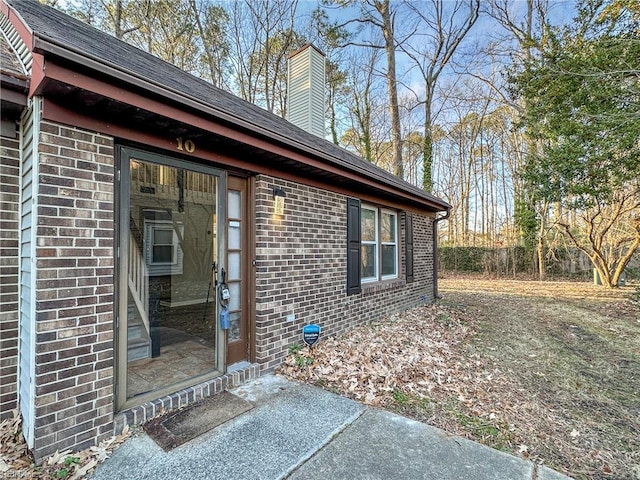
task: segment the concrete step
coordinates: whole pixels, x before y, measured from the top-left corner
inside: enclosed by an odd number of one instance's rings
[[[136,315],[135,307],[130,304],[128,308],[127,335],[127,355],[128,361],[133,361],[145,358],[149,358],[151,355],[151,343],[146,329],[143,323]]]
[[[129,341],[135,339],[143,339],[147,337],[146,329],[142,323],[134,321],[128,323],[127,331],[128,339]]]
[[[151,345],[148,339],[139,338],[137,339],[129,339],[128,341],[127,358],[128,362],[151,357]]]

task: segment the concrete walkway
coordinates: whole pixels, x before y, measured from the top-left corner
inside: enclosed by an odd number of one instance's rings
[[[289,381],[279,376],[269,375],[230,391],[254,404],[253,409],[168,452],[164,452],[146,433],[131,438],[97,469],[92,478],[98,480],[148,479],[152,480],[175,479],[265,480],[278,479],[359,479],[508,480],[560,480],[569,478],[545,467],[537,468],[530,462],[446,433],[433,427],[381,410],[369,407],[309,385]]]

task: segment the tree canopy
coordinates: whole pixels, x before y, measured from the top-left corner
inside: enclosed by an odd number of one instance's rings
[[[518,95],[525,100],[523,123],[531,137],[542,142],[543,148],[538,152],[531,152],[522,174],[544,199],[565,202],[570,207],[583,208],[607,201],[616,191],[637,180],[640,173],[640,38],[632,23],[621,25],[612,19],[601,20],[590,1],[582,10],[578,18],[581,22],[558,31],[548,28],[548,41],[538,56],[528,60],[523,71],[513,79]]]
[[[555,204],[556,223],[570,240],[589,256],[605,285],[616,286],[625,267],[640,244],[640,85],[640,32],[633,16],[622,15],[616,5],[590,0],[580,3],[576,22],[570,26],[556,29],[547,26],[545,43],[540,45],[539,54],[530,56],[524,63],[522,71],[512,77],[514,91],[524,104],[522,121],[528,135],[542,147],[529,151],[520,173],[532,195],[549,205]],[[563,209],[572,212],[582,220],[582,225],[570,225],[562,215]]]

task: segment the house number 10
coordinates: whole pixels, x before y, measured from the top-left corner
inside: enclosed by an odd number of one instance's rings
[[[194,152],[196,148],[195,144],[192,140],[188,139],[184,140],[181,136],[176,139],[177,141],[177,150],[182,151],[187,151],[188,153],[192,153]]]

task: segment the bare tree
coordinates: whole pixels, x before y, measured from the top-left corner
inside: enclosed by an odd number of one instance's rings
[[[124,39],[125,36],[140,29],[142,26],[140,19],[149,17],[152,6],[151,0],[145,0],[139,2],[128,0],[100,0],[108,18],[111,28],[107,30],[112,32],[117,39]]]
[[[398,85],[396,71],[396,50],[400,42],[397,38],[395,30],[399,3],[388,0],[328,0],[327,3],[343,7],[356,5],[360,6],[360,17],[349,20],[340,26],[345,26],[351,23],[356,23],[372,27],[382,35],[382,42],[370,39],[359,42],[350,42],[349,45],[384,50],[386,57],[386,69],[384,74],[387,85],[387,92],[388,108],[391,125],[391,142],[393,154],[394,173],[398,176],[403,177],[402,139],[402,131],[398,99]]]
[[[367,55],[352,55],[351,68],[349,75],[350,83],[348,87],[352,101],[350,109],[351,126],[342,137],[342,143],[352,148],[363,158],[373,163],[375,163],[373,141],[373,120],[375,80],[375,66],[379,55],[377,50],[370,50]]]
[[[384,39],[384,45],[387,62],[387,68],[386,75],[389,103],[389,111],[392,129],[392,138],[393,158],[395,170],[394,174],[402,178],[404,175],[404,168],[402,154],[402,136],[398,100],[398,92],[396,70],[396,61],[395,52],[396,48],[395,31],[395,24],[396,12],[390,8],[390,4],[389,0],[373,0],[373,6],[379,14],[380,20],[371,19],[371,23],[381,29]]]
[[[501,36],[494,44],[508,45],[507,51],[502,54],[510,56],[510,61],[514,61],[519,64],[530,59],[543,41],[542,29],[548,18],[549,9],[547,0],[526,0],[526,9],[524,16],[516,10],[514,4],[508,0],[489,0],[487,13],[506,31],[507,36]],[[518,207],[515,213],[526,248],[531,242],[535,242],[535,258],[538,269],[538,276],[541,281],[546,277],[546,239],[553,226],[549,219],[551,204],[546,201],[535,201],[526,189],[522,188],[515,192],[515,201]],[[521,160],[528,154],[532,154],[541,150],[541,145],[527,136],[522,145],[523,154]],[[521,103],[517,100],[510,105],[521,113],[523,112]],[[515,169],[520,170],[521,163]],[[531,219],[536,219],[536,226]]]
[[[233,3],[231,13],[231,47],[233,51],[231,66],[239,94],[242,98],[284,117],[286,113],[286,59],[290,53],[301,46],[306,41],[296,32],[295,25],[298,0],[271,0],[265,1],[245,0]]]
[[[564,221],[559,221],[558,225],[575,246],[589,257],[603,285],[610,288],[618,285],[625,269],[635,252],[640,246],[640,191],[640,187],[636,181],[636,185],[628,185],[616,192],[609,203],[599,203],[590,208],[584,210],[578,214],[579,221],[574,224]]]
[[[204,68],[201,76],[208,79],[215,86],[222,88],[225,83],[225,73],[228,67],[230,48],[227,36],[229,16],[222,6],[212,5],[208,0],[189,0],[189,4],[193,13],[194,20],[199,34],[199,39],[203,53],[201,63]]]
[[[429,8],[425,8],[424,2],[412,2],[408,3],[412,16],[419,21],[415,36],[420,40],[404,43],[398,46],[407,54],[417,68],[424,82],[424,97],[422,101],[424,108],[424,119],[423,188],[430,192],[433,187],[432,169],[433,161],[433,142],[431,130],[434,122],[432,109],[438,80],[444,69],[451,61],[461,43],[478,19],[480,4],[479,0],[458,0],[454,2],[441,0],[430,0]]]

